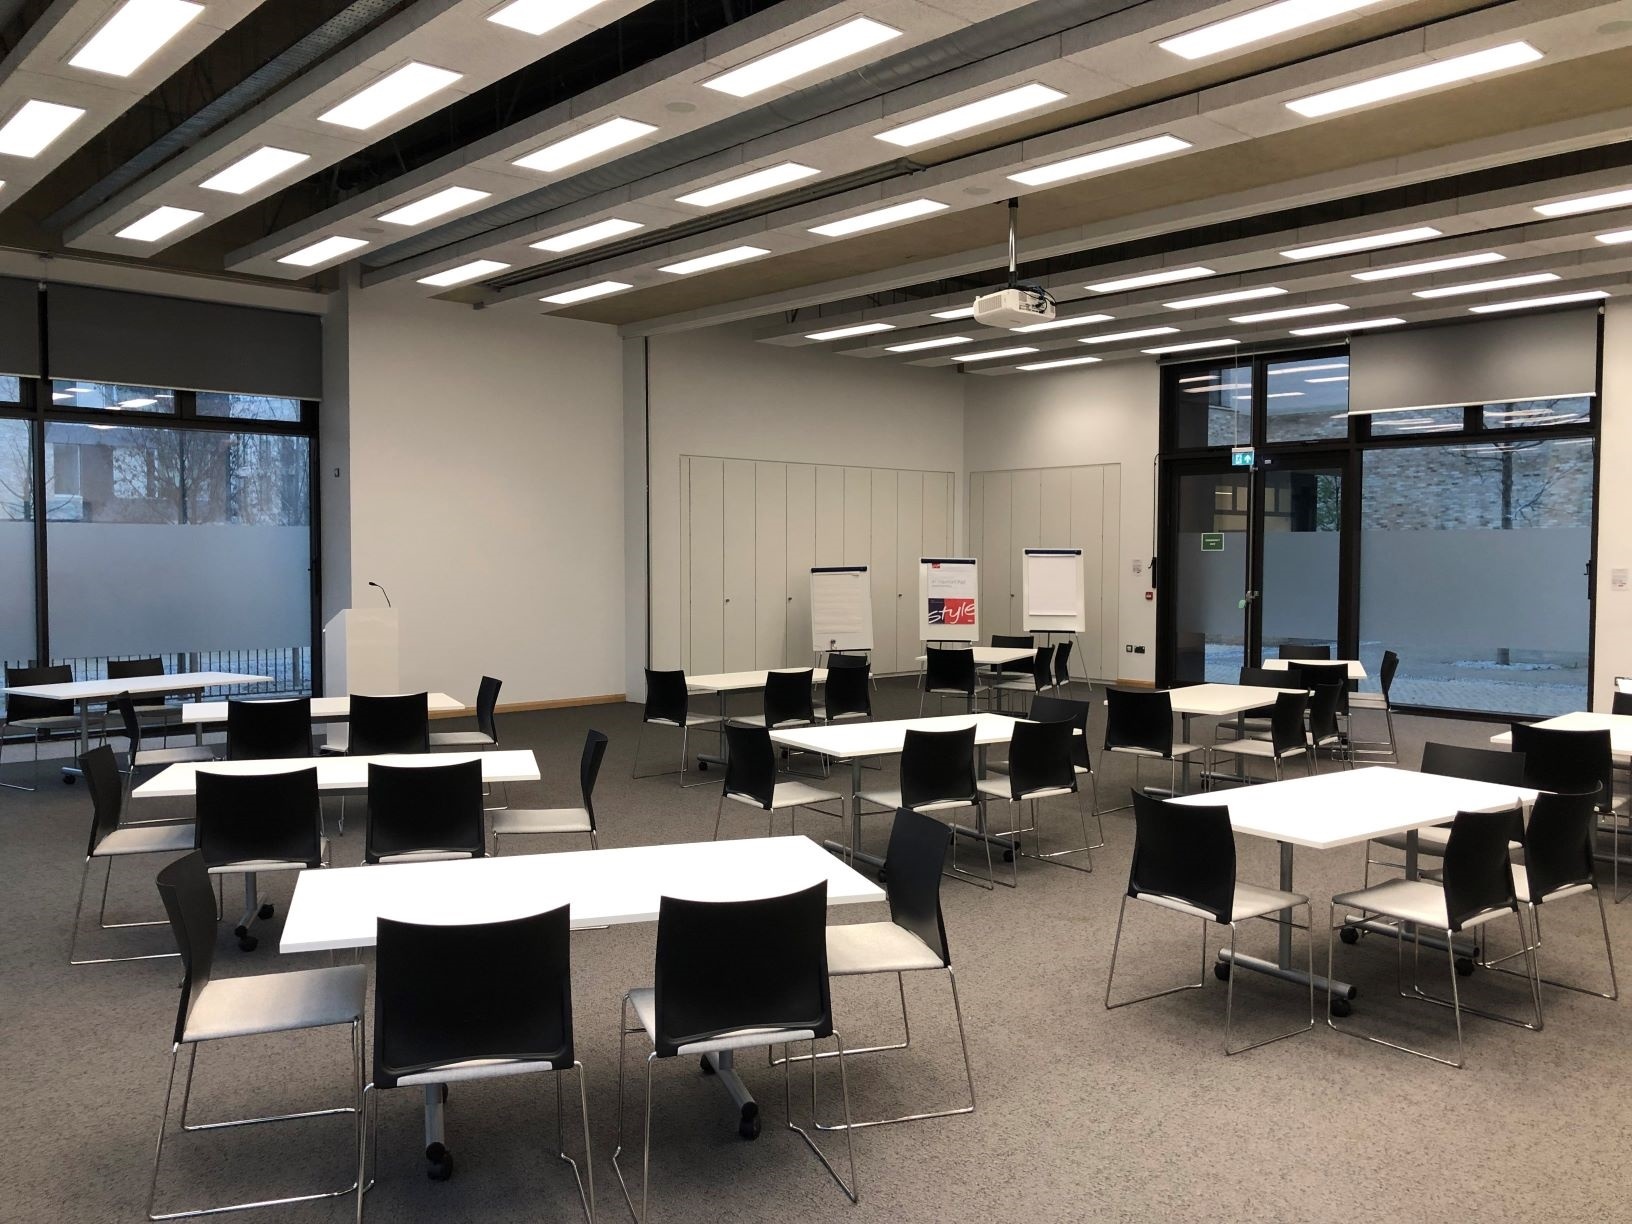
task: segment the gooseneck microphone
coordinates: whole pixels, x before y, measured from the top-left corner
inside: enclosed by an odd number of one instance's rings
[[[380,583],[370,580],[367,585],[379,589],[384,597],[388,608],[392,606],[389,596],[384,587]]]

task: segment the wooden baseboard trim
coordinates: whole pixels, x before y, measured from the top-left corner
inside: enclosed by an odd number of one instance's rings
[[[1115,683],[1117,687],[1144,689],[1155,689],[1155,683],[1151,680],[1118,678]]]
[[[623,703],[628,699],[625,693],[607,694],[500,704],[495,708],[498,714]],[[468,717],[474,715],[474,706],[460,711],[432,712],[431,717],[436,719]]]

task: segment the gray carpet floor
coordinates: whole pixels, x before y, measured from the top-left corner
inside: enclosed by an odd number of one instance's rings
[[[687,1059],[657,1067],[653,1165],[655,1218],[676,1221],[1213,1220],[1302,1221],[1603,1220],[1628,1217],[1626,1066],[1632,1043],[1624,1004],[1549,989],[1543,1033],[1467,1019],[1468,1068],[1454,1071],[1331,1033],[1325,1028],[1233,1058],[1221,1052],[1226,987],[1207,973],[1206,988],[1111,1012],[1102,1006],[1118,900],[1125,885],[1133,827],[1127,812],[1109,815],[1092,875],[1024,861],[1017,891],[944,884],[947,923],[967,1019],[980,1107],[974,1115],[857,1132],[862,1201],[851,1207],[796,1136],[782,1128],[781,1073],[745,1058],[745,1077],[765,1105],[764,1135],[743,1143],[728,1098]],[[84,788],[51,780],[33,795],[0,789],[1,1024],[8,1048],[9,1156],[0,1166],[0,1217],[9,1222],[141,1220],[177,1001],[175,961],[70,968],[66,949],[90,811]],[[569,1172],[553,1158],[554,1106],[550,1076],[456,1086],[447,1116],[457,1172],[444,1184],[426,1180],[417,1091],[382,1096],[379,1185],[367,1198],[373,1220],[499,1221],[579,1218]],[[600,728],[612,737],[597,797],[604,846],[707,839],[715,819],[715,788],[679,789],[672,778],[630,780],[638,708],[606,706],[501,717],[504,745],[536,750],[545,781],[511,790],[516,807],[573,804],[583,731]],[[178,1136],[173,1115],[159,1210],[346,1184],[352,1155],[346,1118]],[[605,1220],[627,1217],[608,1159],[614,1143],[618,1004],[624,989],[650,981],[653,927],[634,926],[574,935],[574,986],[579,1055],[587,1068],[598,1209]],[[348,1043],[334,1030],[208,1047],[199,1058],[194,1120],[343,1103]],[[912,1048],[850,1061],[853,1106],[861,1116],[953,1104],[962,1084],[945,977],[908,981]],[[1373,938],[1339,950],[1339,972],[1361,988],[1353,1019],[1401,1040],[1453,1046],[1450,1013],[1394,997],[1394,945]],[[1119,994],[1196,978],[1197,923],[1133,906],[1118,971]],[[1545,953],[1547,974],[1593,984],[1607,979],[1594,906],[1572,901],[1549,918]],[[896,1039],[894,983],[848,979],[833,988],[838,1023],[852,1045]],[[280,904],[255,953],[240,953],[224,925],[218,965],[225,974],[274,972],[327,963],[326,957],[280,955],[275,948],[292,880],[267,878],[262,893]],[[1239,1034],[1265,1033],[1307,1014],[1307,996],[1285,984],[1241,974],[1235,1002]],[[1296,887],[1316,898],[1316,925],[1326,922],[1326,898],[1360,882],[1362,851],[1299,854]],[[1402,762],[1415,768],[1425,738],[1479,745],[1495,726],[1401,717]],[[116,868],[110,917],[159,917],[150,864]],[[165,949],[164,928],[104,934],[86,919],[81,954]],[[1511,1010],[1525,1003],[1522,981],[1482,971],[1463,982],[1467,1002]],[[1274,883],[1276,847],[1242,838],[1237,850],[1243,878]],[[350,1218],[352,1199],[251,1213],[251,1218],[328,1221]],[[1125,802],[1132,768],[1116,759],[1098,763],[1104,803]],[[882,717],[913,713],[917,699],[904,682],[885,681],[877,702]],[[1609,913],[1617,952],[1632,938],[1632,902]],[[361,859],[356,829],[335,844],[337,865]],[[728,814],[726,835],[757,835],[761,820]],[[1242,945],[1268,955],[1275,932],[1261,923]],[[1444,959],[1424,957],[1425,980],[1445,986]],[[822,1066],[822,1107],[832,1117],[832,1062]],[[867,843],[881,851],[888,820],[868,820]],[[184,807],[142,800],[145,815],[187,815]],[[882,906],[836,913],[836,921],[878,919]],[[821,816],[802,816],[801,832],[830,836]],[[654,765],[668,743],[648,734]],[[1073,832],[1068,804],[1054,828]]]

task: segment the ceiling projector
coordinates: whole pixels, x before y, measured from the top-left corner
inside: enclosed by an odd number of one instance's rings
[[[973,307],[973,320],[980,324],[1000,328],[1011,328],[1054,320],[1056,313],[1054,302],[1044,290],[1034,287],[1015,287],[980,296],[975,299]]]

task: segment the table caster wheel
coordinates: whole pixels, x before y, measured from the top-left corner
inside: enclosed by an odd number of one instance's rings
[[[268,902],[261,905],[257,911],[259,919],[263,920],[268,920],[272,918],[275,911],[275,907],[274,903]]]
[[[75,784],[77,780],[76,775],[70,774],[64,774],[62,777],[63,784],[71,786]]]
[[[447,1084],[443,1084],[439,1085],[440,1102],[445,1105],[449,1098],[449,1089]]]
[[[1475,967],[1474,961],[1469,957],[1462,957],[1460,956],[1455,959],[1455,969],[1458,976],[1466,977],[1470,976],[1474,973]]]
[[[706,1055],[699,1058],[700,1071],[707,1076],[712,1076],[718,1073],[712,1063]]]
[[[1358,943],[1360,938],[1360,932],[1357,928],[1351,927],[1344,927],[1340,930],[1339,937],[1346,945],[1354,945]]]
[[[1015,852],[1011,849],[1003,851],[1002,861],[1006,863],[1013,863],[1015,860]]]
[[[1352,1005],[1349,1000],[1335,995],[1330,1002],[1330,1013],[1332,1017],[1341,1018],[1349,1016],[1352,1010]]]
[[[253,952],[258,946],[258,937],[247,934],[239,937],[237,941],[239,949],[244,952]]]
[[[1216,979],[1222,982],[1226,982],[1230,979],[1231,971],[1231,967],[1228,962],[1220,961],[1216,961],[1213,966],[1213,971]]]
[[[751,1141],[757,1138],[761,1132],[761,1124],[757,1103],[749,1102],[742,1106],[738,1130],[739,1136],[746,1141]]]
[[[698,765],[698,772],[709,772],[709,764],[705,761],[699,760]]]
[[[444,1181],[450,1179],[453,1171],[453,1159],[451,1153],[443,1143],[431,1143],[426,1149],[426,1157],[430,1164],[426,1174],[429,1180]]]
[[[241,940],[249,936],[249,932],[246,925],[241,924],[236,926],[233,931],[234,936]]]

